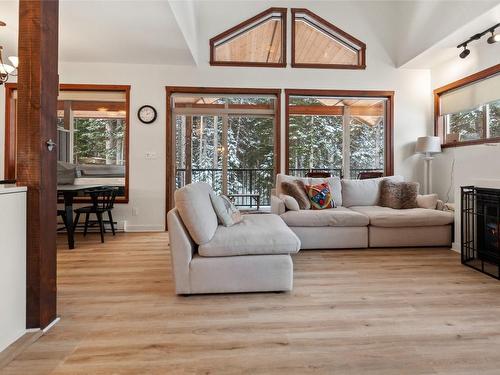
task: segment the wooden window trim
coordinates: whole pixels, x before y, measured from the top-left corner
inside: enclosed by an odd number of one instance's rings
[[[274,95],[276,98],[275,115],[275,135],[274,140],[275,162],[275,175],[281,172],[281,159],[280,154],[281,146],[281,89],[267,89],[257,88],[253,89],[245,88],[198,87],[174,86],[166,86],[166,151],[166,210],[167,212],[174,207],[175,177],[175,127],[172,123],[172,117],[173,109],[171,105],[171,101],[172,95],[177,93],[190,94],[226,94],[265,95]],[[165,230],[167,230],[167,223],[165,222]]]
[[[362,70],[366,69],[366,44],[316,14],[305,8],[292,8],[291,11],[292,15],[291,20],[291,66],[294,68],[306,68],[329,69],[345,69]],[[331,29],[349,41],[361,47],[360,52],[360,60],[357,65],[341,64],[331,64],[297,63],[295,60],[295,41],[296,33],[295,22],[297,13],[304,13],[319,23],[324,25]]]
[[[210,47],[210,65],[215,66],[253,67],[265,67],[282,68],[286,67],[287,51],[287,8],[272,7],[243,22],[221,33],[210,39],[209,43]],[[223,39],[235,32],[272,13],[280,13],[282,20],[281,30],[282,46],[281,63],[275,63],[243,62],[215,61],[215,44],[222,39]]]
[[[477,145],[488,143],[500,143],[500,137],[490,138],[486,138],[450,143],[445,142],[445,132],[443,120],[440,114],[440,96],[451,91],[471,84],[490,77],[499,73],[500,73],[500,64],[498,64],[453,82],[436,89],[433,91],[434,97],[434,135],[440,137],[441,141],[441,147],[444,148],[460,147],[464,146]]]
[[[338,97],[351,97],[382,98],[387,99],[385,111],[385,123],[384,146],[384,174],[387,176],[393,175],[394,171],[394,91],[351,90],[326,90],[304,89],[285,89],[285,173],[289,174],[289,137],[290,117],[291,113],[290,108],[290,96],[315,96]]]
[[[130,149],[129,145],[130,141],[130,85],[113,85],[91,84],[59,84],[59,90],[92,91],[124,91],[126,96],[126,102],[125,147],[126,155],[125,178],[125,195],[122,197],[117,197],[115,203],[129,203],[129,173]],[[7,83],[5,86],[5,130],[4,173],[5,179],[15,179],[16,169],[16,161],[15,157],[16,151],[15,147],[16,143],[16,138],[15,125],[12,129],[11,122],[12,109],[10,105],[13,92],[17,89],[17,83]],[[84,197],[78,197],[73,201],[76,203],[88,202],[88,199]]]

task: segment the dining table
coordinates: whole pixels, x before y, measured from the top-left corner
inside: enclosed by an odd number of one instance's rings
[[[85,193],[94,189],[106,186],[101,184],[81,185],[68,184],[66,185],[57,185],[57,190],[58,196],[61,195],[63,196],[64,208],[67,220],[66,226],[68,241],[68,245],[69,249],[74,249],[74,237],[75,229],[73,221],[73,208],[74,198],[79,195],[84,195]]]

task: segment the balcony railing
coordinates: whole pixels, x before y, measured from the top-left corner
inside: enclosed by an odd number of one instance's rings
[[[350,179],[357,179],[361,172],[384,172],[384,170],[379,168],[350,168]],[[343,178],[344,178],[342,168],[332,168],[334,169],[326,168],[315,168],[311,170],[313,170],[316,172],[325,172],[329,173],[333,176],[337,176]],[[304,177],[311,169],[307,168],[303,169],[299,169],[289,168],[289,174],[300,177]]]
[[[229,195],[238,194],[260,194],[260,206],[270,206],[270,201],[271,190],[274,186],[274,170],[271,168],[266,169],[238,168],[232,168],[227,170],[227,192]],[[210,184],[216,192],[222,193],[222,169],[206,169],[194,168],[190,170],[191,172],[191,182],[200,181],[206,182]],[[238,197],[234,203],[238,206],[254,208],[257,202],[250,197]],[[176,187],[179,188],[185,185],[187,181],[186,177],[187,169],[176,169]]]
[[[273,189],[275,184],[274,171],[272,168],[264,169],[242,168],[232,168],[227,170],[227,191],[229,195],[236,194],[260,194],[260,206],[270,206],[270,201],[271,189]],[[198,168],[194,168],[190,170],[191,172],[191,182],[205,182],[211,185],[216,192],[222,193],[222,169]],[[176,169],[176,189],[186,185],[187,169]],[[235,204],[239,206],[253,208],[256,206],[256,202],[250,197],[238,197]],[[356,179],[360,172],[377,171],[383,172],[383,169],[375,169],[366,168],[362,169],[352,169],[350,174],[352,179]],[[290,169],[288,174],[300,177],[304,177],[311,169]],[[314,171],[328,172],[334,176],[341,176],[342,169],[319,169],[315,168]]]

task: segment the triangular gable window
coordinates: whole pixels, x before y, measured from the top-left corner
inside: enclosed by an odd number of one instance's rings
[[[210,40],[210,65],[255,66],[286,67],[286,8],[271,8],[250,19],[218,35]]]
[[[346,69],[366,69],[365,55],[366,45],[362,42],[313,13],[306,9],[292,9],[292,67]]]

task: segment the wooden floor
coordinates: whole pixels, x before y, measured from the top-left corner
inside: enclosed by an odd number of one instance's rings
[[[0,374],[178,374],[183,373],[222,374],[296,373],[375,374],[500,374],[500,282],[460,265],[458,254],[446,249],[317,251],[303,251],[294,257],[295,276],[293,293],[279,293],[176,297],[173,291],[167,235],[162,233],[147,234],[120,234],[101,245],[95,235],[77,239],[77,250],[70,251],[61,246],[58,259],[58,283],[60,323],[28,348],[4,369],[0,369]]]

